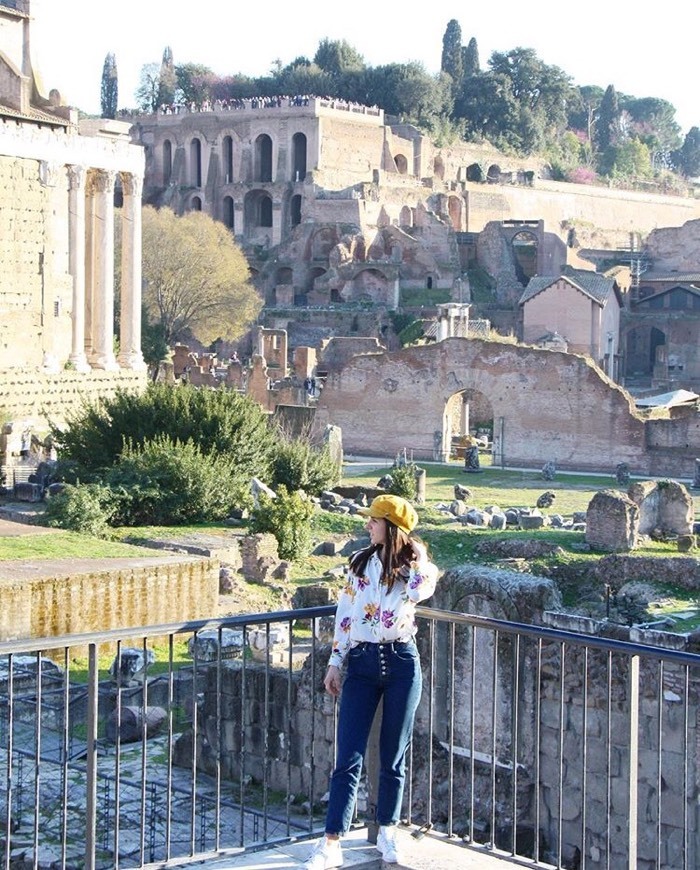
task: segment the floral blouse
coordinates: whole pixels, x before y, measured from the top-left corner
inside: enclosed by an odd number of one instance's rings
[[[328,665],[340,667],[349,649],[362,642],[381,643],[412,640],[416,632],[414,613],[416,604],[432,595],[436,585],[438,568],[427,559],[411,563],[409,573],[405,579],[399,577],[395,582],[391,591],[381,582],[382,562],[375,552],[369,560],[362,577],[349,572],[337,606],[333,647]]]

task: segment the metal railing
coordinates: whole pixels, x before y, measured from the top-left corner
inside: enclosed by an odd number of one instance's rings
[[[0,763],[6,772],[0,810],[5,832],[0,859],[3,866],[81,868],[164,867],[179,860],[245,850],[312,835],[323,826],[323,798],[333,761],[336,707],[321,687],[335,609],[331,606],[81,635],[0,643]],[[419,607],[419,643],[424,671],[424,691],[417,717],[404,807],[406,820],[420,832],[433,828],[462,843],[533,867],[686,870],[698,866],[698,688],[700,657],[671,650]]]

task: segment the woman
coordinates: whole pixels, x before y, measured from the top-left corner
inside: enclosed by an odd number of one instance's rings
[[[395,834],[401,808],[405,777],[405,757],[422,688],[421,669],[415,642],[415,606],[434,592],[438,570],[429,560],[425,546],[410,535],[417,523],[417,514],[409,502],[395,495],[380,495],[362,513],[366,516],[371,545],[350,557],[347,582],[338,602],[333,647],[324,683],[326,691],[333,696],[341,695],[341,666],[347,659],[347,674],[343,684],[338,723],[336,767],[332,775],[324,836],[316,845],[305,866],[309,870],[325,870],[343,865],[340,837],[350,828],[366,746],[379,699],[384,698],[380,738],[380,770],[376,820],[380,825],[377,845],[385,862],[399,862]]]

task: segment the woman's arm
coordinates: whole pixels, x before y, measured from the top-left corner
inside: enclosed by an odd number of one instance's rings
[[[411,601],[418,602],[429,598],[434,592],[439,572],[437,566],[430,561],[425,546],[419,540],[411,540],[415,558],[410,563],[408,576],[406,582],[406,593]]]

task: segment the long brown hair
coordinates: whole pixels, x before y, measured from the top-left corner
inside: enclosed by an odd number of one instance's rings
[[[386,584],[389,592],[400,574],[406,574],[410,564],[416,557],[412,544],[412,538],[388,520],[385,520],[386,526],[386,539],[384,545],[372,545],[355,553],[350,557],[349,564],[350,570],[357,576],[362,576],[372,555],[377,551],[382,565],[382,571],[381,582]]]

